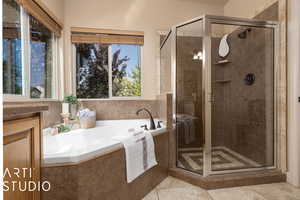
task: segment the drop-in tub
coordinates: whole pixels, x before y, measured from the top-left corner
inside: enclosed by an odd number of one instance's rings
[[[133,120],[113,120],[97,121],[96,127],[89,129],[81,129],[73,130],[69,132],[56,135],[51,135],[48,128],[44,130],[43,145],[43,166],[52,165],[56,165],[69,163],[70,164],[78,163],[84,161],[97,157],[116,150],[122,148],[122,144],[115,138],[127,136],[130,137],[129,129],[142,130],[141,126],[145,124],[149,127],[149,119],[137,119]],[[158,134],[162,133],[166,131],[164,124],[161,128],[151,131],[154,136]],[[155,120],[156,125],[158,120]]]
[[[85,199],[95,200],[101,199],[106,200],[122,199],[123,200],[140,200],[165,178],[168,176],[169,150],[168,141],[169,135],[169,131],[163,126],[159,129],[151,131],[154,140],[156,157],[158,165],[150,169],[136,179],[132,183],[127,183],[126,174],[126,164],[125,151],[122,144],[113,138],[129,135],[128,129],[141,130],[140,126],[145,124],[149,127],[149,119],[139,119],[137,120],[119,120],[97,121],[97,127],[90,129],[80,129],[54,136],[48,133],[48,129],[44,131],[43,146],[44,154],[41,175],[43,181],[49,181],[51,184],[51,190],[47,192],[42,192],[42,200],[87,200]],[[157,126],[157,119],[155,123]]]

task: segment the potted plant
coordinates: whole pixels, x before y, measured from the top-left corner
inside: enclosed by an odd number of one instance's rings
[[[78,99],[77,98],[75,95],[71,94],[72,95],[68,95],[64,97],[63,106],[63,114],[70,113],[71,113],[71,117],[75,117],[77,112]]]

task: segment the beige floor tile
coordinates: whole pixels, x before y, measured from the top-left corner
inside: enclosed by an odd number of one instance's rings
[[[170,177],[168,177],[157,186],[156,189],[164,189],[181,188],[185,188],[196,187],[190,184],[175,178],[168,176]]]
[[[143,200],[159,200],[158,197],[156,189],[155,189],[151,191],[147,196],[142,199]]]
[[[233,188],[229,188],[214,190],[207,191],[199,187],[190,184],[172,177],[168,177],[142,200],[300,200],[300,189],[286,183],[280,183],[260,185],[240,187]]]
[[[274,184],[270,184],[260,185],[250,186],[246,187],[250,190],[251,190],[255,191],[263,196],[268,200],[300,200],[300,189],[293,186],[287,183],[278,183]]]
[[[205,190],[192,188],[171,188],[167,189],[161,189],[157,190],[158,192],[159,200],[212,200],[209,196],[207,192]]]
[[[268,200],[261,195],[255,192],[256,191],[249,190],[245,188],[228,188],[224,189],[212,190],[208,191],[208,192],[213,199],[214,200]]]

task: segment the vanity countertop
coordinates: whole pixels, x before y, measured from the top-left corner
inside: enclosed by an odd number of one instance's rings
[[[40,104],[36,103],[34,104],[29,105],[27,104],[4,104],[3,107],[3,116],[4,120],[9,120],[21,115],[25,115],[37,113],[48,110],[48,106],[44,104]]]

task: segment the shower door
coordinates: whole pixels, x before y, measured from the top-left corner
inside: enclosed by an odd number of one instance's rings
[[[218,17],[208,16],[206,19],[204,45],[205,58],[204,62],[207,70],[205,76],[206,83],[205,94],[206,92],[205,111],[205,126],[206,142],[205,155],[206,175],[213,174],[221,174],[242,171],[247,171],[274,168],[276,165],[276,150],[275,146],[276,142],[275,125],[275,89],[274,80],[276,60],[276,42],[277,29],[275,23],[224,17]]]
[[[174,120],[176,124],[176,161],[177,167],[206,176],[217,174],[268,169],[276,168],[277,155],[276,140],[276,89],[275,80],[278,63],[278,27],[276,22],[254,20],[206,15],[173,27],[171,37],[172,44],[170,48],[172,57],[172,81]]]
[[[204,146],[203,148],[204,141],[204,137],[202,109],[203,105],[202,95],[204,86],[202,77],[203,75],[203,47],[203,19],[196,19],[175,27],[172,32],[175,36],[176,64],[175,77],[174,77],[176,88],[174,92],[175,96],[174,109],[176,110],[175,115],[176,126],[177,150],[177,167],[199,174],[203,174],[203,167],[204,161],[203,156]]]

